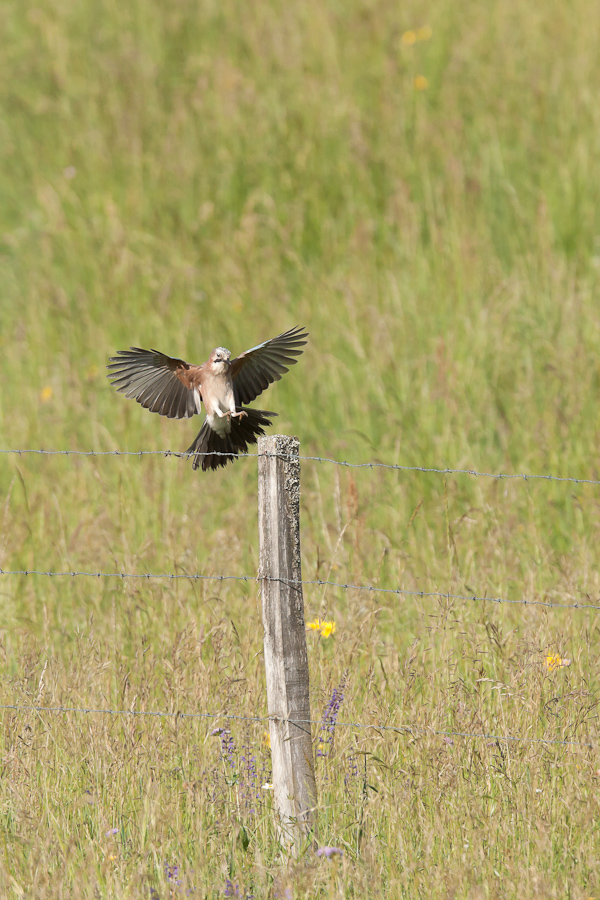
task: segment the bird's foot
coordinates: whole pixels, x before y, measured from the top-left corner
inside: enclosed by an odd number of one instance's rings
[[[227,415],[231,418],[242,418],[246,416],[247,416],[247,412],[245,410],[241,410],[237,412],[231,412]]]

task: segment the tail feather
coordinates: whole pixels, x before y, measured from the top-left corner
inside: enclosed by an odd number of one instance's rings
[[[247,415],[231,419],[231,430],[229,434],[220,436],[211,428],[206,418],[200,431],[186,453],[194,455],[192,466],[195,471],[201,466],[203,471],[218,469],[235,460],[238,454],[247,452],[249,444],[256,444],[259,435],[265,434],[264,428],[271,425],[270,417],[274,417],[278,413],[237,406],[236,411],[244,411]]]

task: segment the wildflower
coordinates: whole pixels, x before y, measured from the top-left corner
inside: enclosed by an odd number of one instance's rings
[[[227,877],[225,884],[224,896],[228,898],[239,898],[240,896],[239,885],[234,883]]]
[[[220,737],[219,757],[222,762],[228,762],[230,768],[236,770],[236,749],[233,737],[229,729],[219,727],[214,729],[210,732],[210,736],[216,736]]]
[[[426,25],[418,29],[416,33],[416,39],[419,41],[426,41],[431,39],[432,35],[432,30],[430,26]]]
[[[221,755],[224,760],[226,757],[231,768],[235,768],[235,761],[234,757],[235,751],[235,743],[230,731],[225,729],[223,729],[221,733]]]
[[[417,75],[414,80],[414,86],[415,90],[419,91],[423,91],[427,89],[428,85],[428,80],[425,76],[421,75]]]
[[[325,757],[329,756],[332,748],[334,737],[335,727],[339,710],[344,697],[344,691],[347,675],[347,670],[343,675],[339,686],[333,690],[332,695],[323,715],[319,732],[317,747],[317,756]]]
[[[401,40],[404,45],[409,46],[414,45],[417,40],[417,36],[414,31],[408,29],[402,36]]]
[[[272,783],[267,782],[261,785],[263,790],[273,790],[274,787]]]
[[[343,851],[341,848],[329,846],[318,848],[315,854],[320,857],[324,857],[329,859],[336,856],[343,856]]]
[[[355,755],[350,755],[347,760],[348,766],[348,770],[344,776],[344,786],[348,790],[352,779],[357,779],[359,776],[359,771]]]
[[[165,862],[164,867],[165,876],[168,881],[177,885],[181,885],[183,883],[179,877],[180,872],[180,868],[177,864],[171,865]]]
[[[256,811],[254,801],[259,798],[260,794],[258,790],[258,774],[256,766],[256,756],[251,753],[251,749],[247,744],[243,748],[243,754],[239,757],[242,764],[242,795],[244,799],[244,804],[249,811],[250,815],[254,815]]]
[[[334,621],[327,622],[322,622],[320,632],[322,637],[326,639],[335,632],[336,625]]]
[[[105,832],[105,836],[111,836],[116,834],[120,831],[119,830],[118,828],[112,828]]]
[[[562,658],[558,655],[553,655],[551,654],[546,656],[545,663],[546,667],[549,671],[553,671],[558,668],[570,666],[572,661],[569,659]]]
[[[265,730],[263,732],[263,744],[270,749],[271,747],[271,740],[269,731]]]
[[[334,621],[323,621],[316,617],[312,622],[307,623],[307,628],[314,631],[318,631],[323,638],[327,638],[335,632],[336,626]]]
[[[44,387],[41,391],[39,395],[40,402],[45,403],[49,402],[53,395],[53,391],[52,387],[48,385]]]

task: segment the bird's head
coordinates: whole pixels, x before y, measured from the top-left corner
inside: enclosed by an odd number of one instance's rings
[[[218,347],[213,350],[210,357],[210,361],[212,364],[213,370],[219,373],[224,372],[229,366],[231,358],[231,352],[227,349],[223,347]]]

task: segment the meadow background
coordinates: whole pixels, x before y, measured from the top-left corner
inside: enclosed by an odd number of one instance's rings
[[[303,454],[351,460],[600,478],[600,20],[596,0],[456,2],[159,0],[9,0],[0,6],[0,448],[184,450],[200,423],[164,421],[117,394],[104,377],[108,355],[134,344],[201,362],[216,344],[239,352],[296,324],[307,325],[311,340],[299,364],[259,402],[280,412],[276,430],[299,435]],[[339,721],[421,726],[413,734],[339,727],[317,763],[321,844],[342,848],[344,857],[287,859],[275,842],[263,722],[1,711],[0,892],[7,898],[323,897],[600,898],[598,612],[306,588],[306,617],[336,621],[333,635],[308,634],[314,719],[321,718],[335,688],[344,685]],[[303,577],[533,602],[598,604],[599,486],[338,467],[305,461],[302,468]],[[0,703],[265,715],[260,598],[255,583],[0,576]],[[0,568],[256,575],[256,462],[250,457],[212,476],[193,473],[187,460],[157,457],[0,456]],[[571,745],[443,736],[437,730],[578,742]],[[549,668],[547,656],[570,659],[569,667]]]

